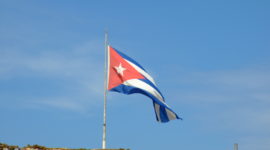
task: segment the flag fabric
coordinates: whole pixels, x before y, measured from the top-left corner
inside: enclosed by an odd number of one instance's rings
[[[125,94],[139,93],[149,97],[153,102],[155,112],[157,121],[162,122],[167,122],[171,120],[177,119],[181,119],[177,115],[165,102],[164,98],[159,90],[156,86],[154,79],[149,75],[143,67],[131,58],[121,52],[110,46],[108,46],[108,90]]]

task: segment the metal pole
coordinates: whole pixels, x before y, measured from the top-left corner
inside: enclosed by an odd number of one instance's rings
[[[104,106],[103,121],[103,132],[102,145],[102,149],[106,149],[106,117],[107,101],[107,66],[108,68],[107,64],[108,58],[107,59],[108,55],[107,57],[108,53],[108,34],[109,33],[105,32],[105,57],[104,72]]]
[[[238,144],[236,142],[234,145],[234,150],[238,150]]]

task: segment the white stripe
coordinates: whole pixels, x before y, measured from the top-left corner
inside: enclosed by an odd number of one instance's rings
[[[131,62],[126,59],[125,60],[133,67],[140,73],[153,83],[155,85],[156,85],[154,80],[149,74],[139,67],[138,66]]]
[[[163,97],[161,95],[158,91],[148,84],[140,80],[136,79],[130,79],[132,80],[128,80],[123,83],[125,85],[130,86],[141,89],[148,92],[157,98],[158,100],[169,108],[170,108],[164,101]],[[170,109],[165,108],[167,116],[168,116],[169,120],[172,120],[177,119],[176,114],[169,110]],[[156,103],[154,103],[155,110],[159,121],[161,121],[160,114],[160,105]]]
[[[173,120],[176,119],[176,115],[171,111],[167,109],[166,110],[167,115],[169,119],[169,120]]]
[[[128,80],[122,83],[125,85],[135,87],[146,91],[148,92],[157,98],[161,102],[168,107],[169,107],[164,101],[163,97],[161,95],[158,91],[148,84],[140,80],[136,79],[130,79],[132,80]]]
[[[154,103],[154,105],[155,111],[159,122],[160,120],[161,122],[160,115],[160,105],[156,103]]]

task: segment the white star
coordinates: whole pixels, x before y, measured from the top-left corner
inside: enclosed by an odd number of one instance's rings
[[[116,72],[122,76],[124,75],[124,71],[127,69],[121,66],[123,65],[120,63],[119,66],[115,66],[114,68],[118,71]]]

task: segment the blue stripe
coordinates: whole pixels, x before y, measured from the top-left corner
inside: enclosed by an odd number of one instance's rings
[[[110,90],[111,91],[117,92],[129,95],[129,94],[138,93],[142,94],[152,99],[153,101],[153,103],[157,103],[160,107],[160,112],[161,113],[157,114],[156,115],[156,119],[159,121],[164,122],[168,122],[169,120],[166,110],[167,109],[171,111],[175,114],[177,119],[182,119],[178,117],[176,113],[169,108],[161,102],[154,96],[148,92],[144,90],[130,86],[127,86],[122,84]],[[158,119],[157,115],[158,115],[161,120],[158,120]],[[156,111],[154,112],[156,113]]]
[[[161,95],[165,102],[165,99],[161,92],[160,91],[151,81],[146,78],[144,79],[137,79],[140,80],[146,83],[152,87],[157,91],[158,91],[160,95]]]
[[[160,121],[156,112],[156,110],[155,112],[156,120],[159,121]],[[155,105],[154,101],[153,100],[153,106],[155,110]]]
[[[143,70],[146,71],[142,66],[133,59],[121,52],[114,48],[113,48],[117,53],[125,59],[131,62],[139,67]]]
[[[165,107],[160,107],[160,111],[159,114],[161,121],[162,122],[166,122],[170,121],[167,114]]]
[[[136,88],[132,86],[129,86],[121,84],[121,85],[118,86],[111,89],[110,91],[122,93],[128,95],[136,93],[139,93],[149,97],[150,98],[158,104],[163,106],[169,109],[166,105],[165,105],[159,100],[154,96],[148,92],[139,88]]]

